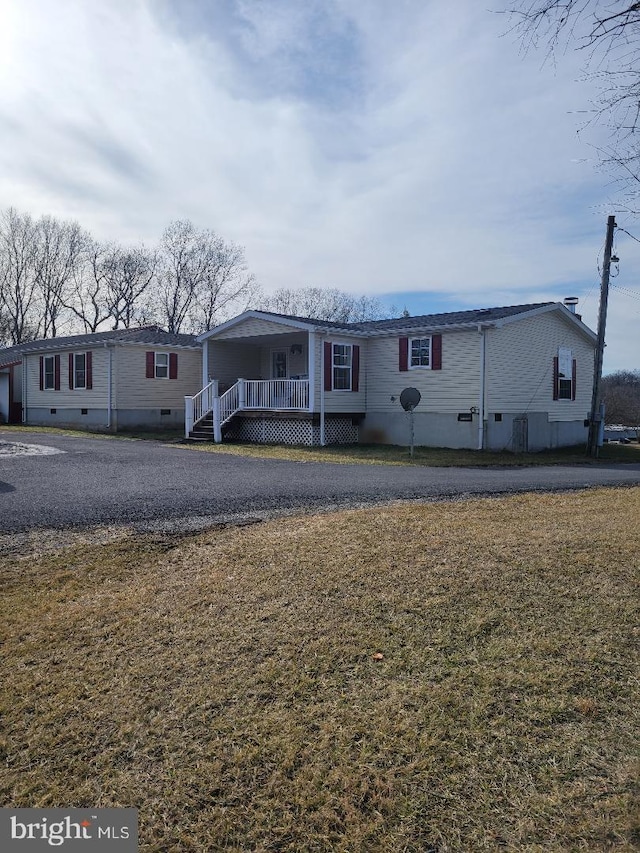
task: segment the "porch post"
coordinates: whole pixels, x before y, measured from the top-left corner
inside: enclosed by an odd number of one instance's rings
[[[206,387],[209,383],[209,367],[208,363],[209,349],[209,345],[208,338],[202,342],[203,351],[202,354],[202,388]]]
[[[241,411],[244,409],[246,404],[245,395],[245,380],[241,378],[237,379],[238,389],[238,407]]]
[[[221,443],[222,439],[220,409],[220,397],[217,396],[213,398],[213,407],[212,411],[213,415],[213,421],[214,443]]]
[[[194,406],[193,402],[193,398],[189,396],[185,396],[184,400],[185,404],[185,438],[189,438],[190,433],[193,428],[193,410]]]
[[[321,446],[325,446],[326,442],[325,429],[325,392],[324,369],[324,347],[321,348],[321,363],[322,367],[321,372],[321,380],[319,385],[320,391],[320,442]]]
[[[308,332],[308,392],[309,396],[308,401],[308,409],[312,414],[315,410],[315,360],[316,336],[314,332]]]

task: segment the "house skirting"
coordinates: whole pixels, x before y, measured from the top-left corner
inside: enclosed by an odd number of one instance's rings
[[[56,426],[83,429],[109,429],[113,431],[138,428],[157,429],[167,428],[176,429],[184,428],[184,408],[112,410],[110,422],[107,407],[95,408],[29,407],[26,413],[26,423],[35,426]]]
[[[509,413],[489,412],[485,420],[484,428],[484,448],[491,450],[535,451],[575,445],[586,442],[588,430],[583,419],[563,421],[549,421],[547,412]],[[470,412],[452,413],[432,413],[415,411],[414,416],[414,442],[416,446],[443,447],[457,449],[478,449],[479,426],[478,415]],[[404,411],[367,413],[360,427],[360,442],[408,446],[410,442],[410,415]]]
[[[275,444],[320,446],[320,419],[318,414],[298,413],[246,413],[235,417],[223,431],[226,438],[261,444]],[[325,415],[325,444],[352,444],[358,442],[360,416],[344,415]]]

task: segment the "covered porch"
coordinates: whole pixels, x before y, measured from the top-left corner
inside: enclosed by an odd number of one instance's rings
[[[243,414],[256,419],[260,414],[278,416],[281,422],[290,414],[310,418],[317,410],[316,397],[320,396],[316,384],[318,354],[315,332],[267,323],[255,323],[223,330],[203,340],[203,388],[196,396],[185,398],[185,436],[209,437],[220,443],[226,426]]]
[[[351,342],[359,336],[335,328],[329,322],[256,311],[247,311],[201,335],[198,340],[203,347],[202,390],[192,398],[185,398],[185,433],[187,437],[222,441],[224,436],[255,442],[318,445],[329,443],[353,443],[358,441],[358,425],[364,413],[364,400],[358,384],[360,346]]]

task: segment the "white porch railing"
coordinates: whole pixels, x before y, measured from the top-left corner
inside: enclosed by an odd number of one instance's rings
[[[185,434],[188,437],[194,425],[212,411],[213,405],[213,400],[218,394],[218,380],[213,380],[193,397],[185,397]]]
[[[220,402],[220,425],[225,424],[242,406],[240,405],[241,401],[240,387],[242,379],[230,388],[219,398]]]
[[[277,379],[275,380],[244,380],[245,394],[244,409],[266,409],[307,410],[309,406],[309,380],[299,380]]]
[[[309,410],[309,381],[281,379],[271,380],[248,380],[240,379],[222,395],[218,397],[218,381],[214,380],[193,397],[185,397],[185,434],[187,438],[196,424],[212,412],[214,441],[218,443],[222,440],[221,427],[239,411],[248,410]]]

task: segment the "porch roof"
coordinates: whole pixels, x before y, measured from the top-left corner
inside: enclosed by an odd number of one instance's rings
[[[289,315],[284,315],[266,311],[249,310],[201,334],[196,338],[199,343],[215,337],[229,329],[241,324],[251,319],[263,320],[288,327],[294,332],[299,331],[313,332],[319,329],[334,330],[344,334],[357,334],[362,337],[364,333],[353,324],[343,324],[311,318],[306,318]]]

